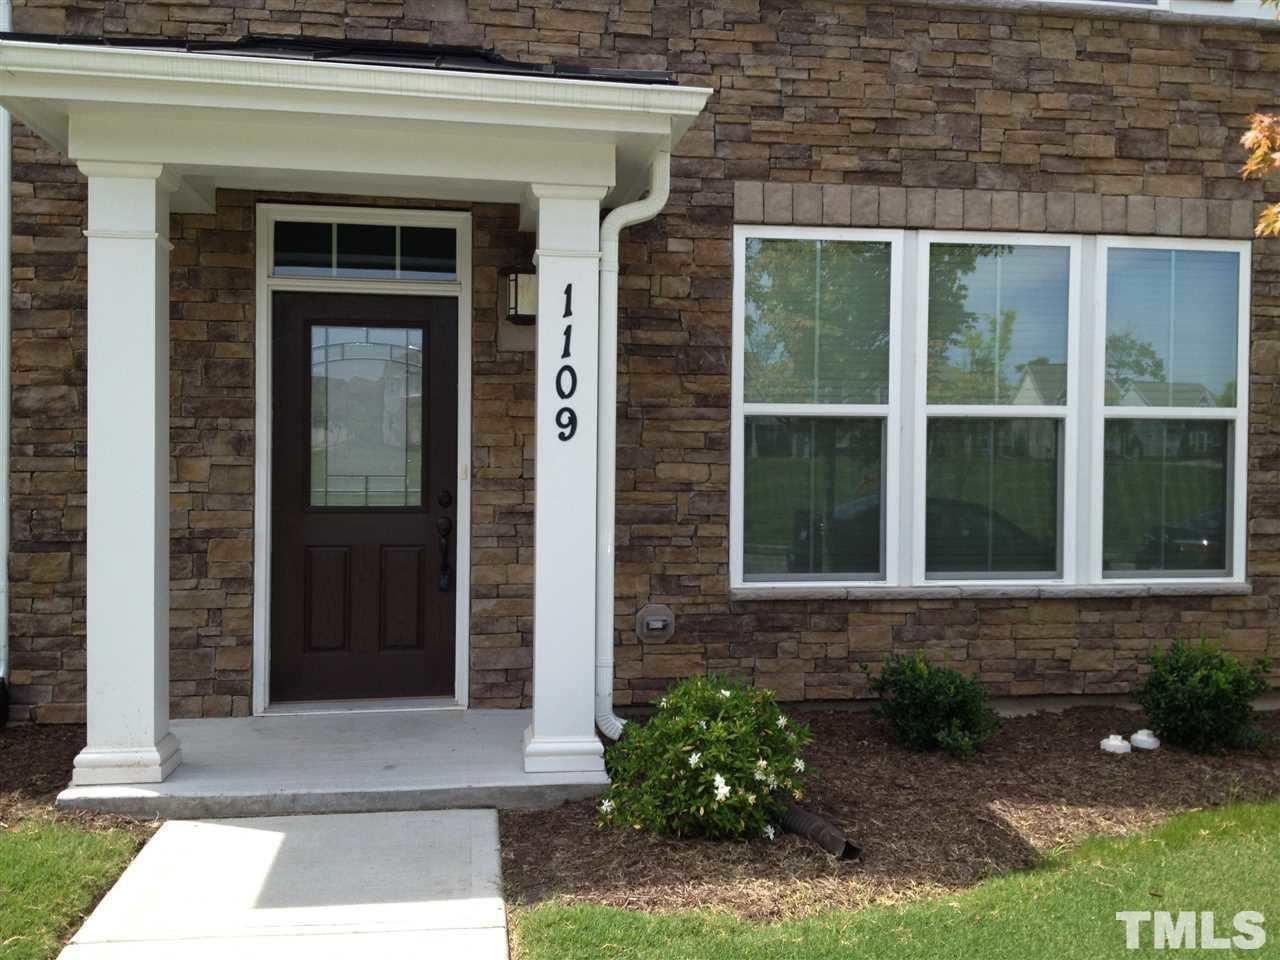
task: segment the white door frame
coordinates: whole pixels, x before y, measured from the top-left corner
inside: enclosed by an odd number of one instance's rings
[[[458,385],[455,620],[455,698],[435,703],[448,707],[465,707],[468,702],[470,602],[470,563],[471,357],[471,214],[467,211],[440,211],[258,203],[256,207],[255,360],[255,459],[252,707],[254,715],[264,714],[269,706],[270,655],[272,362],[271,297],[277,291],[353,293],[451,297],[457,301],[458,343]],[[276,220],[394,225],[453,228],[457,238],[457,282],[272,277],[273,227]]]

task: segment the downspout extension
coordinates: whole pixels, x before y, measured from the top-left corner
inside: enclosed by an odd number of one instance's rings
[[[10,662],[9,649],[9,562],[10,528],[9,493],[11,309],[11,284],[12,276],[11,253],[12,227],[11,207],[12,141],[11,119],[8,111],[0,109],[0,727],[4,726],[8,718]],[[12,29],[12,0],[0,0],[0,31],[6,32]]]
[[[664,150],[656,154],[650,170],[650,186],[645,198],[612,210],[602,222],[600,236],[601,258],[600,274],[598,356],[598,410],[596,595],[595,600],[596,658],[596,724],[602,734],[611,740],[620,738],[625,721],[613,711],[614,651],[614,619],[617,395],[619,235],[624,228],[656,217],[666,204],[670,193],[670,151]]]

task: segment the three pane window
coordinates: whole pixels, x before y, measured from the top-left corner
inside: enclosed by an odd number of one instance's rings
[[[449,227],[421,227],[396,225],[277,220],[274,225],[272,275],[276,277],[457,281],[457,232]]]
[[[757,227],[739,228],[736,243],[731,575],[734,584],[1044,582],[1065,583],[1242,576],[1245,415],[1241,364],[1248,285],[1248,244],[1216,241]]]

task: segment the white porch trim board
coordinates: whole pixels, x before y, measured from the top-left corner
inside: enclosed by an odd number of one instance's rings
[[[87,670],[87,745],[74,762],[73,784],[162,781],[180,762],[179,744],[169,729],[169,185],[159,165],[81,163],[81,170],[88,178],[88,319]]]
[[[604,188],[533,184],[530,189],[537,203],[538,322],[536,328],[536,437],[533,716],[525,736],[524,765],[527,772],[603,771],[603,748],[595,733],[594,689],[596,537],[596,491],[599,295],[599,220]]]

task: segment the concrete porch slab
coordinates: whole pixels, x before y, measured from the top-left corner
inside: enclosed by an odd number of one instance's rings
[[[507,953],[496,812],[492,811],[442,811],[166,823],[124,873],[60,956],[66,960],[235,957],[239,960],[358,957],[403,958],[468,956],[481,960],[505,960]]]
[[[321,813],[353,813],[456,808],[545,808],[603,792],[608,778],[598,773],[524,773],[521,737],[530,720],[529,711],[503,710],[418,711],[266,716],[252,718],[174,721],[171,727],[181,742],[182,765],[163,783],[72,787],[59,794],[58,806],[165,819],[250,817]]]

